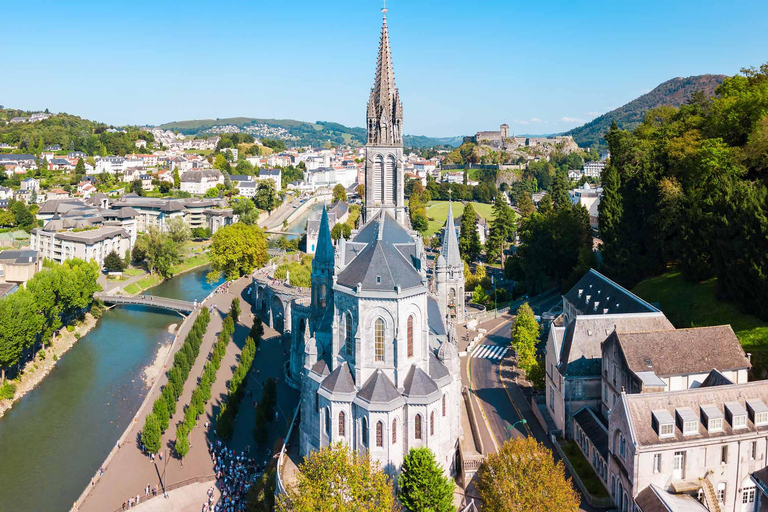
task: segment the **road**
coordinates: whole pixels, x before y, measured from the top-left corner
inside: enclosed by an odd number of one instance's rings
[[[470,386],[474,395],[478,398],[486,425],[498,446],[511,437],[533,436],[556,454],[550,440],[531,410],[528,399],[515,381],[515,373],[512,365],[513,359],[511,350],[503,351],[510,345],[512,321],[511,317],[501,318],[483,323],[481,327],[488,328],[488,333],[469,356]],[[556,293],[548,293],[532,298],[529,302],[537,315],[547,311],[559,302],[560,296]],[[596,509],[582,499],[580,511],[595,512],[603,509]],[[523,418],[527,423],[522,423]]]
[[[281,228],[284,220],[301,204],[301,200],[297,199],[283,204],[269,216],[261,227],[265,229],[270,230]]]

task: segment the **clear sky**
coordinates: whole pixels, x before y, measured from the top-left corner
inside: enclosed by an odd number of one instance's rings
[[[364,127],[365,106],[373,79],[381,23],[380,0],[285,1],[47,0],[32,2],[5,2],[2,8],[0,103],[8,107],[62,111],[113,124],[157,124],[177,120],[238,116],[332,121]],[[623,104],[670,78],[708,73],[735,74],[742,67],[768,62],[768,2],[764,0],[709,1],[669,0],[618,1],[510,0],[390,0],[388,18],[396,79],[404,105],[405,133],[441,136],[469,134],[507,122],[514,133],[551,133],[569,129]]]

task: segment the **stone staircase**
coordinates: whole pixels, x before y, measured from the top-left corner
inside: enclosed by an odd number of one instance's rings
[[[717,496],[713,485],[709,478],[709,472],[705,477],[700,479],[701,485],[704,492],[704,503],[710,512],[722,512],[719,501],[717,500]]]

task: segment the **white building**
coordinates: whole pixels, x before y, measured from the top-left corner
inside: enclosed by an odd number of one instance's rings
[[[584,163],[583,172],[584,176],[591,178],[595,178],[599,179],[605,167],[605,161],[590,161]]]
[[[203,195],[208,190],[215,187],[219,184],[224,184],[224,178],[221,172],[216,169],[202,169],[200,170],[192,170],[184,172],[181,177],[181,182],[180,189],[191,194]]]
[[[32,230],[30,240],[32,249],[38,251],[42,257],[60,263],[73,258],[78,258],[88,261],[95,261],[103,267],[105,257],[113,251],[122,256],[131,249],[131,238],[128,232],[117,226],[103,226],[95,229],[77,232],[71,231],[46,231],[40,227]]]

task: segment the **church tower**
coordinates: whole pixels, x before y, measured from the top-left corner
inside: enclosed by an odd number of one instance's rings
[[[460,323],[464,322],[464,309],[465,305],[464,292],[465,279],[463,274],[464,265],[460,255],[451,203],[449,203],[448,214],[442,242],[441,253],[437,260],[435,275],[436,292],[440,309],[443,319],[454,318],[456,322]]]
[[[386,16],[387,9],[383,8],[383,21],[374,86],[371,91],[367,107],[367,135],[365,173],[365,198],[364,221],[369,221],[377,211],[383,209],[391,213],[404,226],[406,221],[404,190],[403,151],[402,130],[403,110],[398,91],[395,85]]]
[[[312,262],[311,287],[312,298],[311,303],[311,317],[313,330],[322,329],[321,323],[324,317],[330,318],[332,315],[327,315],[328,305],[333,303],[333,278],[335,266],[335,254],[331,239],[327,209],[323,206],[316,251]]]

